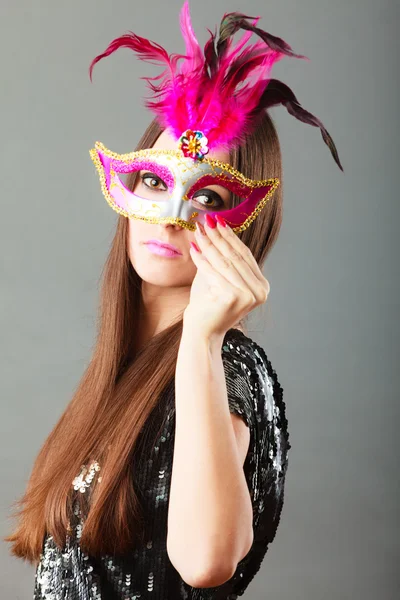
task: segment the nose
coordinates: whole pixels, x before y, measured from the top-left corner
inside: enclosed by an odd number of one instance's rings
[[[159,224],[162,228],[163,229],[183,229],[183,226],[178,223],[162,222]]]

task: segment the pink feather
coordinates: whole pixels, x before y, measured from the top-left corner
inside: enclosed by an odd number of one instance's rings
[[[220,147],[228,149],[241,142],[256,125],[258,114],[268,106],[278,103],[284,104],[293,116],[310,124],[320,127],[324,138],[339,165],[333,141],[319,120],[302,108],[289,88],[276,80],[275,88],[269,93],[268,86],[274,64],[286,56],[309,60],[306,56],[295,54],[290,46],[283,40],[257,27],[260,17],[250,17],[240,13],[225,13],[222,19],[218,37],[209,30],[210,37],[202,50],[192,28],[188,0],[184,1],[180,14],[180,26],[186,49],[186,55],[169,54],[162,46],[130,32],[113,40],[104,52],[93,59],[89,69],[91,79],[94,66],[98,61],[123,47],[133,50],[142,60],[164,66],[164,70],[156,77],[144,77],[152,95],[145,100],[145,105],[154,112],[163,127],[170,129],[177,139],[188,129],[199,130],[208,138],[208,148]],[[242,28],[245,32],[237,44],[233,44],[233,35]],[[253,33],[262,40],[247,46]],[[291,93],[290,101],[286,96]]]
[[[133,50],[140,59],[166,67],[157,77],[144,77],[152,94],[151,98],[146,98],[145,103],[157,116],[163,126],[171,129],[177,138],[187,129],[200,130],[206,135],[209,141],[209,147],[228,147],[244,137],[250,125],[246,119],[246,115],[255,105],[264,90],[273,63],[283,57],[284,53],[273,51],[264,41],[245,47],[254,31],[247,30],[237,44],[233,46],[233,38],[229,36],[225,39],[223,52],[218,56],[215,50],[215,35],[210,32],[210,38],[202,51],[191,25],[188,0],[183,5],[180,15],[180,25],[186,48],[186,55],[170,54],[160,45],[130,32],[112,41],[104,52],[93,59],[89,71],[91,79],[94,65],[100,60],[123,47]],[[258,77],[262,72],[265,84],[263,89],[246,82],[249,76]],[[207,52],[210,59],[214,53],[214,72],[211,72],[210,66],[207,62]],[[260,17],[245,17],[251,20],[251,25],[255,29]],[[237,12],[223,16],[223,22],[229,18]],[[248,108],[242,101],[248,102]]]
[[[185,41],[187,58],[181,66],[180,73],[185,74],[202,69],[204,66],[204,59],[202,50],[194,33],[191,23],[188,2],[185,2],[181,10],[180,17],[180,24],[182,35]]]

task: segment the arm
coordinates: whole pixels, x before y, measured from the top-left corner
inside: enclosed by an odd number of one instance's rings
[[[176,429],[168,518],[167,549],[170,560],[186,582],[194,587],[211,587],[222,584],[230,578],[236,570],[237,564],[250,550],[253,540],[252,521],[253,517],[251,500],[243,469],[243,464],[249,445],[249,430],[241,418],[230,413],[229,409],[221,349],[223,339],[220,335],[206,336],[192,322],[184,322],[182,336],[178,354],[175,377]]]

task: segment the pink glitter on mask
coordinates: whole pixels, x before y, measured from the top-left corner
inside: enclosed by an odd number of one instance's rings
[[[218,185],[223,187],[242,198],[247,198],[252,191],[253,188],[244,184],[233,178],[226,175],[221,176],[208,174],[201,177],[191,188],[187,196],[190,197],[196,193],[199,190],[205,187],[213,185]]]
[[[173,189],[175,184],[173,175],[168,168],[153,161],[135,158],[132,162],[127,162],[115,159],[111,161],[110,168],[117,173],[128,173],[143,170],[152,172],[162,179],[167,186],[169,190]]]

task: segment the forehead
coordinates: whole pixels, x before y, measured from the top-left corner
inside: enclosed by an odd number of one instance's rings
[[[178,142],[170,131],[167,129],[160,134],[155,143],[151,146],[155,149],[176,150],[178,149]],[[206,156],[207,158],[221,161],[222,162],[228,164],[230,163],[230,156],[228,151],[222,150],[211,150]]]

